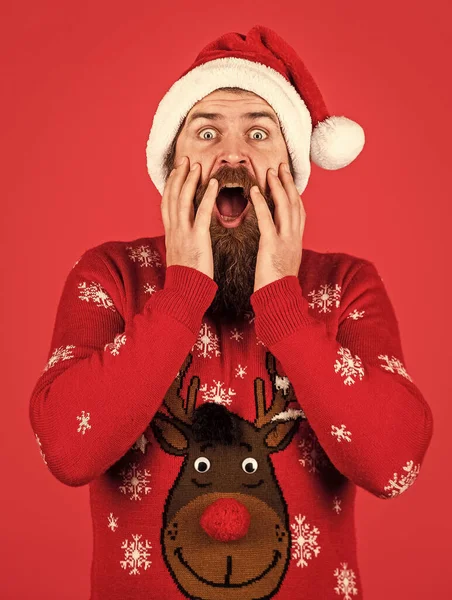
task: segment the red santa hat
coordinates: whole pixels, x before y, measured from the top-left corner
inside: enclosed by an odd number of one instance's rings
[[[347,117],[330,115],[318,87],[295,50],[274,31],[264,26],[256,25],[246,35],[231,32],[223,35],[203,48],[193,63],[169,89],[160,102],[154,117],[146,149],[148,175],[162,195],[165,184],[164,160],[180,125],[192,107],[205,96],[222,87],[236,87],[253,92],[268,102],[277,115],[294,168],[294,182],[300,195],[305,190],[311,171],[310,159],[321,168],[335,170],[347,166],[360,154],[365,142],[364,131],[360,125]]]

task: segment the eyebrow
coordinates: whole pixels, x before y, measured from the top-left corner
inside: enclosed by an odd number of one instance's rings
[[[256,111],[252,112],[248,112],[241,115],[240,119],[247,119],[270,118],[279,128],[279,122],[276,116],[268,111]],[[188,121],[187,126],[191,124],[194,120],[202,118],[210,120],[224,120],[225,118],[223,114],[217,113],[212,113],[196,111],[190,116]]]

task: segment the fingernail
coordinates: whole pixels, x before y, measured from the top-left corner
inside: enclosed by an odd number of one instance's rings
[[[290,171],[289,167],[287,163],[284,163],[283,166],[284,171],[289,173]]]
[[[176,167],[177,166],[181,166],[185,160],[185,156],[178,160]]]
[[[268,169],[270,170],[270,173],[274,174],[272,175],[277,175],[276,170],[273,168]]]
[[[191,168],[190,170],[193,171],[199,166],[199,163],[194,163]]]

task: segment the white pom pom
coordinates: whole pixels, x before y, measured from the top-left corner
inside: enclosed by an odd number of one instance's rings
[[[344,116],[332,116],[317,124],[311,136],[310,157],[315,164],[320,167],[329,170],[334,170],[342,168],[348,165],[360,154],[365,142],[365,137],[363,128],[357,123]]]

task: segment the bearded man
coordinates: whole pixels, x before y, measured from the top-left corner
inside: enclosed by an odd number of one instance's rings
[[[358,485],[378,498],[389,499],[407,491],[417,478],[434,429],[430,407],[406,370],[396,316],[379,273],[371,261],[340,252],[322,253],[303,247],[306,214],[301,196],[308,182],[311,161],[328,170],[345,167],[359,155],[365,142],[362,128],[349,118],[330,116],[318,88],[296,52],[271,29],[257,25],[245,35],[229,32],[207,46],[164,96],[156,112],[146,148],[148,173],[160,194],[165,235],[124,242],[105,242],[85,252],[68,275],[60,301],[48,360],[32,394],[29,416],[44,463],[56,478],[70,487],[89,484],[95,545],[91,575],[91,598],[233,600],[363,598],[355,538],[354,501]]]

